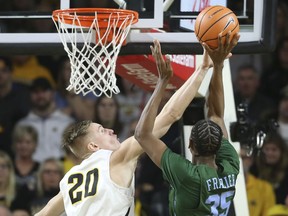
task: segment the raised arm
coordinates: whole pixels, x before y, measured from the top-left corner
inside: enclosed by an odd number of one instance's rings
[[[171,76],[167,71],[163,74],[159,68],[162,66],[157,64],[158,69],[159,73],[159,78],[155,89],[151,97],[145,107],[142,113],[138,123],[136,127],[134,136],[136,140],[137,140],[144,150],[156,165],[160,165],[162,155],[166,148],[166,145],[157,137],[153,134],[153,130],[156,117],[160,103],[165,91],[165,89]],[[166,65],[170,65],[170,61],[166,59]],[[153,49],[152,52],[153,54]]]
[[[204,49],[203,59],[203,63],[198,66],[196,70],[189,78],[173,95],[170,99],[165,105],[159,114],[156,119],[153,133],[159,138],[163,136],[168,131],[170,127],[173,123],[181,118],[184,112],[187,108],[196,95],[203,80],[208,71],[213,65],[213,64],[206,51]],[[158,43],[155,47],[160,46]]]
[[[161,138],[166,133],[174,122],[180,119],[186,109],[193,99],[197,93],[202,81],[207,73],[208,69],[213,66],[213,64],[210,59],[207,53],[204,52],[203,62],[185,83],[177,90],[166,104],[159,114],[156,118],[155,123],[153,130],[154,137]],[[142,152],[143,154],[143,150],[139,144],[134,138],[135,137],[131,137],[122,143],[121,150],[117,152],[118,156],[118,161],[115,163],[121,163],[121,162],[126,164],[132,162],[133,167],[137,159]],[[171,65],[165,64],[165,60],[163,58],[159,41],[155,40],[154,43],[154,47],[151,47],[152,54],[156,62],[158,70],[162,73],[166,70],[172,70]]]
[[[219,34],[218,39],[218,48],[214,50],[210,49],[206,44],[202,44],[207,51],[214,64],[213,70],[213,74],[210,83],[208,96],[206,104],[207,106],[207,117],[211,120],[218,124],[221,128],[223,132],[223,136],[228,140],[228,135],[226,127],[224,123],[224,107],[225,109],[224,100],[224,94],[223,83],[222,70],[224,65],[224,61],[226,57],[230,54],[231,50],[235,47],[239,39],[240,35],[236,34],[229,43],[230,37],[230,33],[228,33],[224,45],[221,41],[222,34]]]

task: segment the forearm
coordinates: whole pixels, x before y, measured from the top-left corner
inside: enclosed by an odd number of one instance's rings
[[[168,83],[168,80],[162,81],[164,80],[159,80],[153,93],[143,111],[136,127],[135,132],[135,137],[138,142],[142,140],[142,137],[144,140],[146,135],[152,135],[152,131],[154,126],[155,119],[157,114],[160,103],[166,87]]]
[[[173,95],[170,99],[165,105],[158,116],[156,120],[154,129],[155,133],[158,137],[162,137],[168,130],[173,123],[181,118],[184,112],[193,99],[196,95],[200,86],[208,71],[208,67],[202,67],[202,65],[197,68],[197,69],[189,78]]]
[[[164,152],[167,147],[161,140],[152,133],[157,112],[163,95],[168,82],[160,80],[157,84],[156,88],[153,93],[149,101],[145,107],[142,113],[139,121],[136,127],[134,136],[136,140],[137,140],[144,150],[155,164],[160,168],[161,159]]]
[[[225,125],[224,118],[224,111],[225,107],[224,98],[224,92],[223,83],[222,70],[223,66],[215,67],[209,87],[209,92],[207,100],[207,110],[208,108],[207,116],[209,119],[216,123],[221,127],[223,134],[224,137],[228,139],[228,134],[227,129]]]
[[[223,79],[222,73],[223,65],[219,65],[219,66],[214,67],[213,73],[209,87],[209,92],[207,100],[208,114],[208,118],[213,117],[223,118],[224,116],[224,111],[225,107],[224,98]]]

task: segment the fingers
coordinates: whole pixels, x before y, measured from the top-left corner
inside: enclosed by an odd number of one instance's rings
[[[225,42],[224,48],[225,46],[225,48],[229,48],[230,44],[231,31],[229,31],[226,35]]]
[[[236,46],[240,38],[240,34],[238,33],[236,33],[232,39],[232,45],[235,46]]]
[[[208,53],[212,51],[212,49],[204,42],[203,41],[202,45],[204,49],[204,53],[206,50]]]
[[[150,46],[151,52],[153,57],[155,57],[155,51],[153,46]]]
[[[232,55],[232,53],[229,53],[226,57],[225,59],[229,59]]]
[[[173,75],[173,69],[171,65],[171,61],[169,56],[168,58],[166,58],[165,62],[166,66],[166,70],[167,74],[168,77],[172,77]]]
[[[222,40],[222,33],[224,32],[220,32],[218,35],[218,49],[222,49],[223,45]]]

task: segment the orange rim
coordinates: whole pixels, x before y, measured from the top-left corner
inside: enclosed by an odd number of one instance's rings
[[[119,20],[117,27],[120,27],[122,23],[121,21],[127,20],[127,16],[132,18],[129,19],[133,19],[131,24],[135,24],[138,20],[138,16],[139,18],[138,12],[130,10],[119,9],[103,8],[74,8],[72,9],[64,9],[54,10],[52,14],[53,19],[59,22],[65,22],[65,24],[72,24],[85,27],[90,27],[91,25],[94,21],[96,17],[95,15],[97,14],[97,21],[100,28],[104,28],[108,26],[109,22],[108,23],[109,19],[112,20]],[[81,22],[76,23],[72,21],[74,20],[75,22],[75,17],[76,15]],[[60,16],[61,20],[58,20]]]

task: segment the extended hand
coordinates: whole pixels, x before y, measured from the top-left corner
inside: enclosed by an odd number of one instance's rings
[[[231,41],[230,42],[231,32],[227,33],[225,42],[223,44],[221,38],[222,38],[222,34],[221,32],[218,36],[218,47],[215,49],[214,50],[210,48],[207,44],[204,43],[202,44],[204,48],[208,53],[214,64],[214,66],[217,64],[222,64],[226,58],[228,58],[232,56],[232,52],[231,54],[232,49],[236,46],[240,37],[240,36],[238,33],[234,35]]]
[[[169,80],[173,75],[173,70],[171,66],[170,59],[166,57],[164,61],[164,59],[161,50],[161,48],[160,44],[158,40],[154,40],[154,47],[152,46],[150,46],[152,54],[156,62],[157,67],[160,79],[165,80]]]

